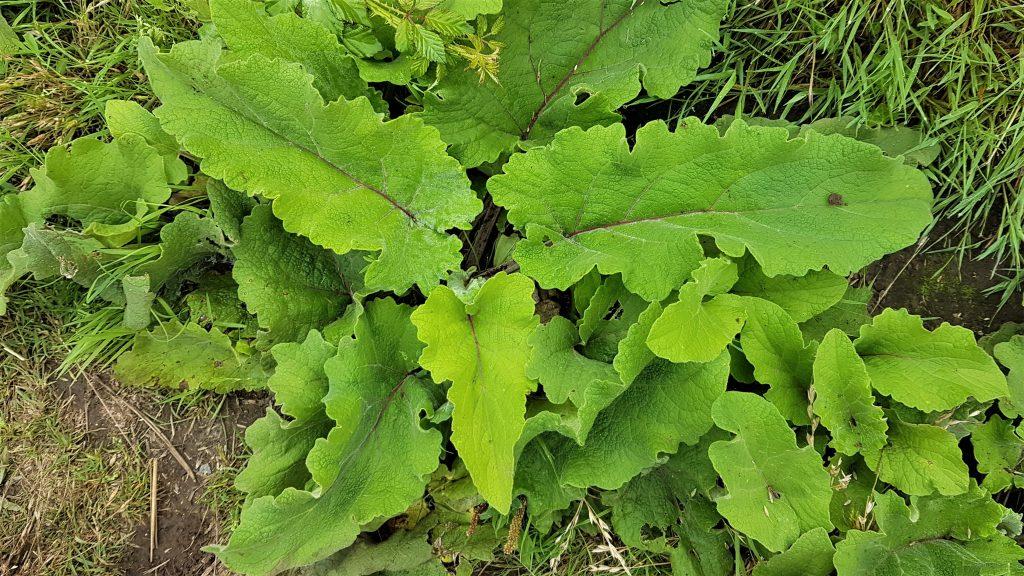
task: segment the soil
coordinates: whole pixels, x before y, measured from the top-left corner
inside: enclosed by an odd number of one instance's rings
[[[227,397],[216,417],[194,414],[184,419],[173,414],[169,404],[158,402],[157,396],[122,386],[114,380],[104,377],[87,376],[68,383],[66,393],[71,396],[73,409],[83,412],[89,425],[89,442],[102,443],[112,434],[122,434],[151,464],[155,459],[157,472],[157,544],[150,557],[150,515],[141,519],[134,532],[132,548],[120,567],[123,574],[130,576],[217,576],[228,573],[202,547],[223,542],[222,521],[201,498],[205,487],[219,468],[226,465],[240,452],[245,427],[263,414],[269,400],[263,395],[234,395]],[[172,445],[183,462],[179,461],[168,445]]]
[[[1004,305],[1000,308],[1001,292],[986,294],[1000,280],[992,274],[996,264],[990,260],[973,261],[965,258],[961,263],[955,253],[930,253],[911,247],[886,258],[869,268],[864,279],[874,287],[877,295],[873,304],[875,314],[884,308],[906,308],[912,313],[924,316],[929,327],[933,328],[943,321],[969,328],[979,336],[992,332],[1005,322],[1024,322],[1024,308],[1020,291],[1011,294]]]

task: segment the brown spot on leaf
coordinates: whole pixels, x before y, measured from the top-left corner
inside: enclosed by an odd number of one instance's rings
[[[843,198],[842,194],[835,193],[831,193],[828,197],[828,204],[831,206],[845,206],[847,205]]]

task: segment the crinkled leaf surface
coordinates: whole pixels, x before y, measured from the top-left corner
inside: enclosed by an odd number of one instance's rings
[[[160,231],[160,256],[156,259],[146,263],[135,269],[134,273],[138,275],[147,274],[150,278],[151,290],[156,290],[164,285],[177,275],[223,252],[224,240],[223,233],[211,218],[202,218],[191,212],[181,212],[169,223],[163,226]]]
[[[757,382],[771,386],[765,395],[788,420],[797,424],[809,424],[807,391],[811,383],[814,354],[814,346],[805,346],[802,335],[796,322],[779,306],[769,301],[758,298],[732,296],[741,300],[747,312],[747,318],[742,330],[740,340],[745,357],[752,364]]]
[[[487,280],[465,303],[450,287],[440,286],[432,290],[426,302],[412,314],[420,339],[427,344],[419,363],[430,371],[435,382],[452,381],[448,396],[455,408],[452,421],[452,440],[476,485],[488,503],[502,513],[507,513],[511,504],[514,469],[514,449],[524,426],[525,396],[537,386],[525,373],[530,357],[528,338],[539,322],[534,313],[533,282],[525,275],[500,273]]]
[[[175,139],[161,128],[159,121],[153,114],[134,101],[122,100],[108,100],[104,109],[104,116],[111,134],[118,140],[128,134],[134,134],[141,137],[163,157],[166,180],[173,185],[185,180],[190,172],[179,156],[180,148]]]
[[[354,59],[340,44],[335,34],[312,18],[303,18],[290,11],[271,16],[267,14],[263,3],[249,0],[211,0],[210,5],[212,17],[218,33],[233,54],[243,57],[254,54],[301,64],[313,77],[313,83],[325,101],[330,102],[342,97],[350,100],[363,96],[369,96],[379,111],[387,111],[379,94],[370,89],[360,75]]]
[[[712,411],[715,425],[736,435],[732,440],[716,442],[710,446],[709,455],[715,468],[721,476],[728,494],[716,500],[718,510],[734,527],[757,540],[770,550],[780,552],[792,546],[803,533],[819,527],[830,532],[829,508],[832,492],[830,477],[812,446],[797,448],[793,432],[775,406],[754,393],[726,392],[715,404]]]
[[[711,362],[674,364],[663,360],[652,362],[620,396],[599,414],[584,445],[568,444],[558,456],[562,466],[561,475],[565,483],[582,488],[596,486],[606,489],[616,489],[643,470],[655,464],[661,456],[673,453],[682,444],[695,444],[711,427],[711,407],[724,392],[728,381],[729,357],[725,352]]]
[[[666,541],[664,537],[649,538],[647,533],[652,529],[664,533],[681,519],[685,522],[689,520],[689,510],[683,510],[692,498],[706,499],[717,483],[718,476],[707,455],[708,446],[714,441],[723,439],[726,435],[722,430],[713,429],[694,445],[684,445],[663,464],[648,472],[635,477],[617,491],[605,493],[603,500],[612,510],[611,522],[616,535],[620,537],[626,545],[659,550],[665,549]]]
[[[697,69],[710,64],[711,52],[726,5],[722,0],[700,0],[666,3],[649,0],[574,0],[563,2],[526,1],[506,2],[502,11],[505,26],[495,39],[503,44],[497,80],[481,82],[474,71],[452,67],[435,90],[425,95],[423,117],[428,123],[438,127],[454,153],[468,168],[496,160],[503,154],[512,151],[520,141],[547,142],[557,131],[570,126],[589,126],[618,121],[617,108],[637,96],[642,84],[649,94],[668,99],[683,85],[693,80]]]
[[[93,137],[84,137],[73,141],[69,147],[55,147],[48,152],[42,166],[31,171],[35,186],[21,195],[21,204],[28,221],[38,222],[50,215],[63,215],[78,221],[85,227],[91,224],[123,224],[147,210],[145,203],[163,203],[171,194],[165,177],[163,160],[158,152],[137,134],[127,134],[107,144]]]
[[[946,495],[960,494],[968,489],[968,471],[956,438],[952,433],[942,428],[927,424],[910,424],[890,417],[888,424],[888,442],[879,453],[864,453],[865,461],[878,475],[881,480],[910,495],[926,496],[936,492]]]
[[[800,536],[789,549],[756,565],[752,573],[753,576],[828,576],[834,571],[832,560],[835,550],[827,531],[823,528],[814,528]]]
[[[256,201],[243,193],[229,188],[219,181],[211,179],[207,183],[206,190],[210,205],[211,216],[223,231],[226,237],[236,243],[241,236],[241,227],[243,219],[249,214],[256,205]]]
[[[784,274],[798,275],[827,266],[837,274],[848,274],[888,253],[912,244],[930,220],[931,192],[924,174],[882,155],[878,148],[839,136],[822,136],[815,133],[791,140],[784,129],[752,127],[737,122],[721,137],[715,128],[689,119],[674,132],[658,121],[639,128],[631,151],[622,125],[562,130],[550,145],[513,157],[487,185],[496,203],[509,209],[509,221],[527,235],[515,248],[515,261],[544,287],[566,289],[596,266],[604,274],[621,273],[627,289],[651,301],[663,299],[685,280],[703,256],[697,234],[712,236],[729,255],[740,256],[745,246],[769,277]]]
[[[1024,550],[1011,540],[995,531],[1002,516],[1002,508],[976,487],[966,494],[950,497],[911,498],[910,507],[896,491],[876,495],[875,518],[879,532],[852,530],[836,546],[835,563],[839,576],[916,576],[926,574],[946,574],[962,576],[1002,575],[1019,573],[1019,561],[1024,558]]]
[[[1019,476],[1019,470],[1024,453],[1024,443],[1018,435],[1012,423],[997,415],[992,415],[986,423],[975,429],[971,436],[974,456],[977,462],[977,471],[985,475],[982,485],[985,489],[993,493],[1009,488]],[[1018,479],[1016,483],[1022,483]]]
[[[318,332],[310,331],[304,341],[279,344],[270,350],[276,362],[275,371],[266,384],[275,396],[275,401],[289,420],[282,419],[273,409],[268,408],[266,416],[256,421],[245,430],[245,442],[253,452],[244,469],[236,476],[235,485],[251,499],[267,495],[275,495],[289,487],[302,489],[311,476],[305,464],[306,457],[318,438],[326,437],[334,423],[326,414],[323,399],[328,391],[328,380],[324,368],[325,362],[336,354],[335,347],[324,340]]]
[[[425,430],[420,423],[423,411],[432,411],[433,402],[428,383],[413,375],[420,347],[409,319],[411,309],[388,300],[376,300],[368,306],[357,327],[355,338],[341,341],[337,355],[325,364],[330,389],[324,401],[328,415],[337,423],[326,440],[320,439],[306,462],[318,486],[313,492],[288,488],[278,495],[256,499],[243,511],[240,523],[226,546],[211,548],[230,569],[246,574],[271,574],[318,561],[351,544],[366,523],[399,514],[422,495],[428,476],[438,465],[441,435],[435,430]]]
[[[850,456],[860,452],[875,453],[885,445],[887,426],[882,409],[875,405],[867,372],[849,337],[837,328],[828,332],[817,349],[813,365],[813,383],[815,394],[813,409],[823,425],[832,433],[831,444],[837,451]]]
[[[762,298],[776,303],[798,322],[805,322],[839,303],[848,289],[847,279],[826,270],[813,270],[802,276],[779,275],[772,277],[766,276],[754,260],[750,256],[740,260],[740,277],[730,292],[737,294]]]
[[[977,345],[973,333],[968,329],[944,323],[932,332],[924,328],[922,319],[904,310],[886,309],[868,325],[862,327],[860,336],[855,342],[858,354],[863,358],[875,389],[901,403],[927,412],[951,409],[972,397],[979,401],[987,401],[1008,395],[1006,379],[992,358]]]
[[[874,294],[872,289],[868,287],[849,287],[842,298],[833,306],[814,317],[800,324],[800,328],[804,335],[805,341],[820,341],[829,330],[836,327],[852,337],[858,336],[861,326],[871,322],[871,316],[868,311],[868,305]]]
[[[160,54],[145,37],[140,43],[140,54],[153,87],[163,104],[156,112],[166,130],[175,135],[187,150],[201,158],[203,171],[234,189],[273,199],[274,213],[284,222],[284,229],[303,236],[342,255],[354,249],[380,252],[366,270],[367,285],[402,293],[415,283],[427,290],[449,271],[460,268],[459,240],[444,231],[451,228],[468,228],[481,205],[457,161],[447,156],[436,130],[407,115],[388,122],[382,121],[366,99],[338,100],[325,105],[302,66],[255,55],[221,64],[221,49],[213,42],[188,42],[175,45],[169,53]]]
[[[177,389],[198,388],[224,392],[241,389],[254,389],[263,386],[267,376],[258,356],[250,356],[237,350],[228,337],[215,328],[208,331],[193,323],[181,324],[177,322],[170,322],[136,334],[132,349],[120,357],[115,367],[115,375],[124,382],[138,386],[153,386]]]
[[[555,408],[555,412],[562,416],[557,429],[583,445],[598,413],[606,407],[626,388],[610,364],[588,358],[579,353],[575,348],[579,341],[575,326],[567,319],[561,316],[555,316],[545,325],[537,327],[530,337],[531,357],[526,369],[526,375],[543,385],[545,395],[550,402],[557,405],[569,402],[574,409]]]
[[[240,241],[233,248],[235,259],[232,275],[239,287],[239,295],[250,311],[256,314],[261,326],[269,330],[271,338],[276,341],[291,341],[302,337],[311,329],[318,329],[339,316],[353,297],[336,255],[332,252],[315,245],[306,238],[286,232],[266,204],[255,208],[243,221]]]

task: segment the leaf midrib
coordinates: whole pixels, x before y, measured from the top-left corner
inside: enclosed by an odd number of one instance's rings
[[[527,140],[540,117],[555,99],[558,94],[566,87],[571,79],[576,76],[580,67],[589,57],[608,33],[615,29],[627,18],[633,14],[638,7],[644,4],[645,0],[637,0],[629,9],[617,18],[606,28],[602,29],[587,47],[567,73],[561,79],[552,90],[545,95],[541,103],[531,117],[526,127],[520,135],[520,140]]]
[[[186,84],[211,99],[223,108],[231,113],[257,125],[278,138],[289,146],[306,153],[314,157],[327,166],[359,186],[376,194],[400,211],[409,219],[414,222],[418,222],[417,217],[407,208],[381,189],[362,180],[347,170],[324,156],[317,151],[309,148],[292,140],[263,122],[255,111],[251,111],[256,117],[254,118],[232,106],[220,102],[216,96],[211,94],[202,86],[192,81],[190,76],[181,74],[173,68],[164,63],[164,67]],[[224,79],[224,86],[234,95],[239,97],[239,101],[247,101],[237,91],[233,84]]]

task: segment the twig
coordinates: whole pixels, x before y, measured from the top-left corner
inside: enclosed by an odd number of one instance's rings
[[[0,348],[1,346],[5,352],[22,362],[27,362],[26,358],[13,350],[5,344],[0,344]]]
[[[158,470],[158,460],[155,458],[151,458],[151,480],[150,515],[150,525],[149,558],[151,565],[154,560],[154,555],[157,544],[157,492]]]
[[[504,271],[511,273],[513,273],[519,270],[519,264],[516,262],[511,260],[504,263],[482,271],[477,272],[471,275],[471,278],[491,276],[499,272]]]
[[[169,451],[174,459],[193,482],[197,482],[198,480],[188,463],[181,454],[153,421],[147,416],[122,398],[112,395],[116,399],[132,412],[152,430]]]

